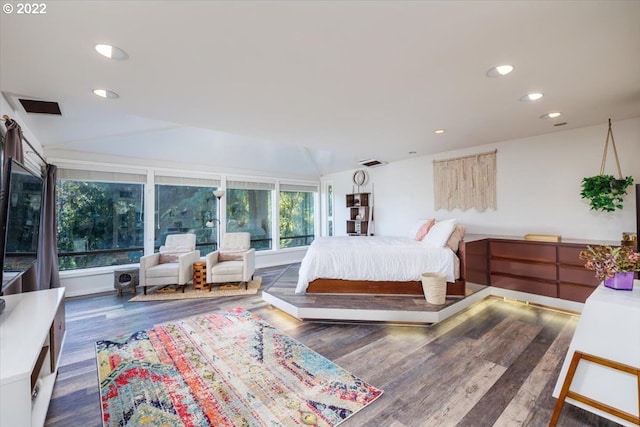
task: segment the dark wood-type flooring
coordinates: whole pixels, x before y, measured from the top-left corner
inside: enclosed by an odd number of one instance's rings
[[[448,319],[431,327],[381,324],[346,324],[301,322],[264,302],[259,295],[206,299],[146,302],[129,302],[130,291],[119,297],[112,293],[66,299],[67,335],[61,359],[59,372],[45,425],[49,427],[89,427],[102,425],[94,345],[95,341],[150,327],[155,324],[213,311],[244,307],[294,338],[375,386],[384,389],[384,395],[341,425],[346,427],[473,426],[547,426],[555,403],[552,392],[578,319],[574,316],[490,297]],[[616,424],[566,403],[558,426],[616,426]],[[263,288],[272,285],[284,271],[285,267],[259,269]],[[360,302],[366,306],[366,296]]]

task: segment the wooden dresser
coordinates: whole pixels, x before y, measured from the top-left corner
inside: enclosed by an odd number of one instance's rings
[[[579,259],[579,253],[589,245],[609,244],[616,246],[619,242],[575,240],[567,240],[563,242],[546,242],[530,241],[515,237],[467,235],[465,241],[464,277],[466,281],[517,291],[583,303],[598,285],[600,281],[595,278],[595,273],[584,268],[584,261]]]

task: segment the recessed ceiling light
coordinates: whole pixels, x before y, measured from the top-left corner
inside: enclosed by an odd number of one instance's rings
[[[561,116],[561,113],[559,112],[549,112],[551,113],[544,114],[541,116],[540,117],[541,119],[556,118]]]
[[[119,60],[124,60],[128,59],[128,54],[123,50],[115,46],[110,45],[106,44],[95,44],[95,50],[102,55],[110,59]]]
[[[514,66],[507,64],[503,64],[505,65],[500,65],[492,68],[487,71],[487,76],[492,77],[499,77],[504,76],[510,73],[514,70]]]
[[[438,129],[433,131],[435,132],[433,133],[437,134],[441,134],[445,133],[445,130],[443,129]]]
[[[115,99],[119,98],[119,95],[115,92],[109,90],[103,89],[94,89],[93,92],[96,95],[103,98],[110,99]]]
[[[526,95],[525,95],[520,98],[521,101],[535,101],[541,99],[543,96],[543,94],[538,92],[533,92]]]

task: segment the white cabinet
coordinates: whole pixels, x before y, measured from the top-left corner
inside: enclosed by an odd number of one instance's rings
[[[635,280],[633,291],[613,290],[600,285],[587,299],[552,396],[559,398],[574,352],[580,352],[636,368],[640,368],[640,280]],[[640,416],[638,376],[589,361],[580,361],[570,385],[571,391],[635,417]],[[568,397],[567,402],[626,426],[633,426],[637,424]]]
[[[56,377],[59,360],[65,333],[64,288],[53,289],[5,296],[6,308],[0,315],[0,426],[43,426]],[[37,395],[33,396],[37,387]]]

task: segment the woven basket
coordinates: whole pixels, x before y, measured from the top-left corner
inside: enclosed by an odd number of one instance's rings
[[[444,274],[436,273],[423,273],[421,276],[423,290],[427,302],[436,305],[441,305],[445,304],[446,298],[446,277]]]

